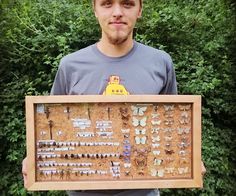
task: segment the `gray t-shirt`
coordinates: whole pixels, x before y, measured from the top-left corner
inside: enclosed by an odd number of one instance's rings
[[[134,45],[127,55],[119,57],[109,57],[100,52],[97,48],[96,44],[87,47],[64,57],[61,61],[52,89],[50,94],[57,95],[68,95],[99,94],[103,94],[107,95],[112,94],[177,94],[176,79],[173,64],[170,56],[165,52],[139,43],[134,41]]]
[[[51,95],[91,95],[95,94],[114,95],[141,94],[177,94],[177,90],[176,79],[172,61],[170,56],[165,52],[139,43],[134,40],[134,45],[127,55],[119,57],[109,57],[100,52],[97,48],[96,44],[92,45],[66,56],[61,60],[58,71],[55,78],[53,86],[51,90]],[[107,195],[124,196],[158,196],[160,192],[156,189],[146,190],[121,190],[87,191],[77,192],[79,191],[68,191],[68,194],[72,196],[103,196]]]

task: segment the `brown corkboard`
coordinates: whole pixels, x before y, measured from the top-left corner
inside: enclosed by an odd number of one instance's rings
[[[28,118],[27,124],[31,123],[27,128],[27,132],[29,131],[29,127],[33,127],[33,134],[28,132],[27,138],[34,136],[30,143],[27,141],[28,152],[35,151],[30,154],[33,172],[32,177],[32,184],[45,184],[37,188],[30,188],[33,190],[47,190],[56,189],[61,190],[60,183],[69,182],[65,189],[111,189],[115,186],[102,185],[101,187],[100,183],[116,183],[116,188],[136,188],[139,182],[141,188],[146,188],[163,187],[167,188],[178,187],[201,187],[201,181],[196,183],[200,178],[199,169],[201,153],[201,142],[200,131],[201,125],[195,123],[200,123],[200,113],[201,109],[199,96],[141,96],[118,96],[106,98],[105,96],[87,96],[87,102],[84,96],[60,96],[65,98],[64,102],[58,96],[42,97],[27,97],[26,112],[32,113],[33,118]],[[123,185],[125,181],[131,183],[128,187]],[[141,182],[151,182],[146,185]],[[52,186],[51,182],[59,186]],[[81,185],[84,181],[88,185]],[[70,97],[72,101],[66,101]],[[190,184],[182,182],[193,182]],[[27,104],[31,106],[27,108]]]

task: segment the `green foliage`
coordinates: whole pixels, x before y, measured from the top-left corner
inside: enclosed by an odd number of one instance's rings
[[[178,82],[179,94],[198,94],[202,95],[203,108],[202,113],[203,123],[203,145],[202,149],[203,159],[207,169],[207,173],[204,180],[204,188],[200,190],[192,189],[162,190],[162,194],[167,195],[236,195],[236,190],[234,186],[236,173],[235,164],[236,150],[234,127],[236,109],[235,98],[235,68],[236,60],[235,56],[236,36],[236,11],[235,2],[228,0],[184,0],[180,1],[174,0],[145,1],[143,16],[135,30],[135,39],[141,42],[167,51],[172,56],[175,66]],[[28,193],[23,187],[21,172],[21,161],[25,155],[25,128],[24,95],[35,95],[48,94],[52,84],[60,59],[65,55],[73,51],[80,49],[97,41],[100,36],[99,27],[92,12],[90,1],[84,0],[77,1],[69,0],[10,0],[0,0],[0,103],[0,144],[0,195],[65,195],[65,192],[48,192]]]

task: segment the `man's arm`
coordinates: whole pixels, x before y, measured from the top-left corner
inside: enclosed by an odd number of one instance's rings
[[[56,75],[54,81],[50,94],[53,95],[66,95],[67,93],[67,88],[66,90],[67,83],[65,71],[63,68],[65,66],[62,66],[62,60],[61,62]],[[27,188],[27,182],[28,184],[27,177],[27,157],[25,157],[22,162],[22,172],[24,183],[24,187]]]
[[[174,68],[173,62],[170,56],[168,55],[170,54],[164,53],[165,57],[164,55],[164,60],[166,64],[166,71],[167,69],[166,79],[165,83],[160,93],[161,94],[178,94],[177,89],[177,85],[176,76]]]
[[[68,87],[67,89],[68,83],[66,73],[65,67],[67,66],[64,66],[63,59],[61,61],[56,75],[54,81],[50,94],[53,95],[64,95],[68,94]]]

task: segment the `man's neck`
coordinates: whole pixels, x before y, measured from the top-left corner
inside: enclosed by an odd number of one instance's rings
[[[102,39],[97,43],[97,47],[100,51],[101,52],[107,56],[112,57],[118,57],[126,55],[133,47],[133,39],[129,39],[122,43],[116,45],[109,42],[103,39]]]

